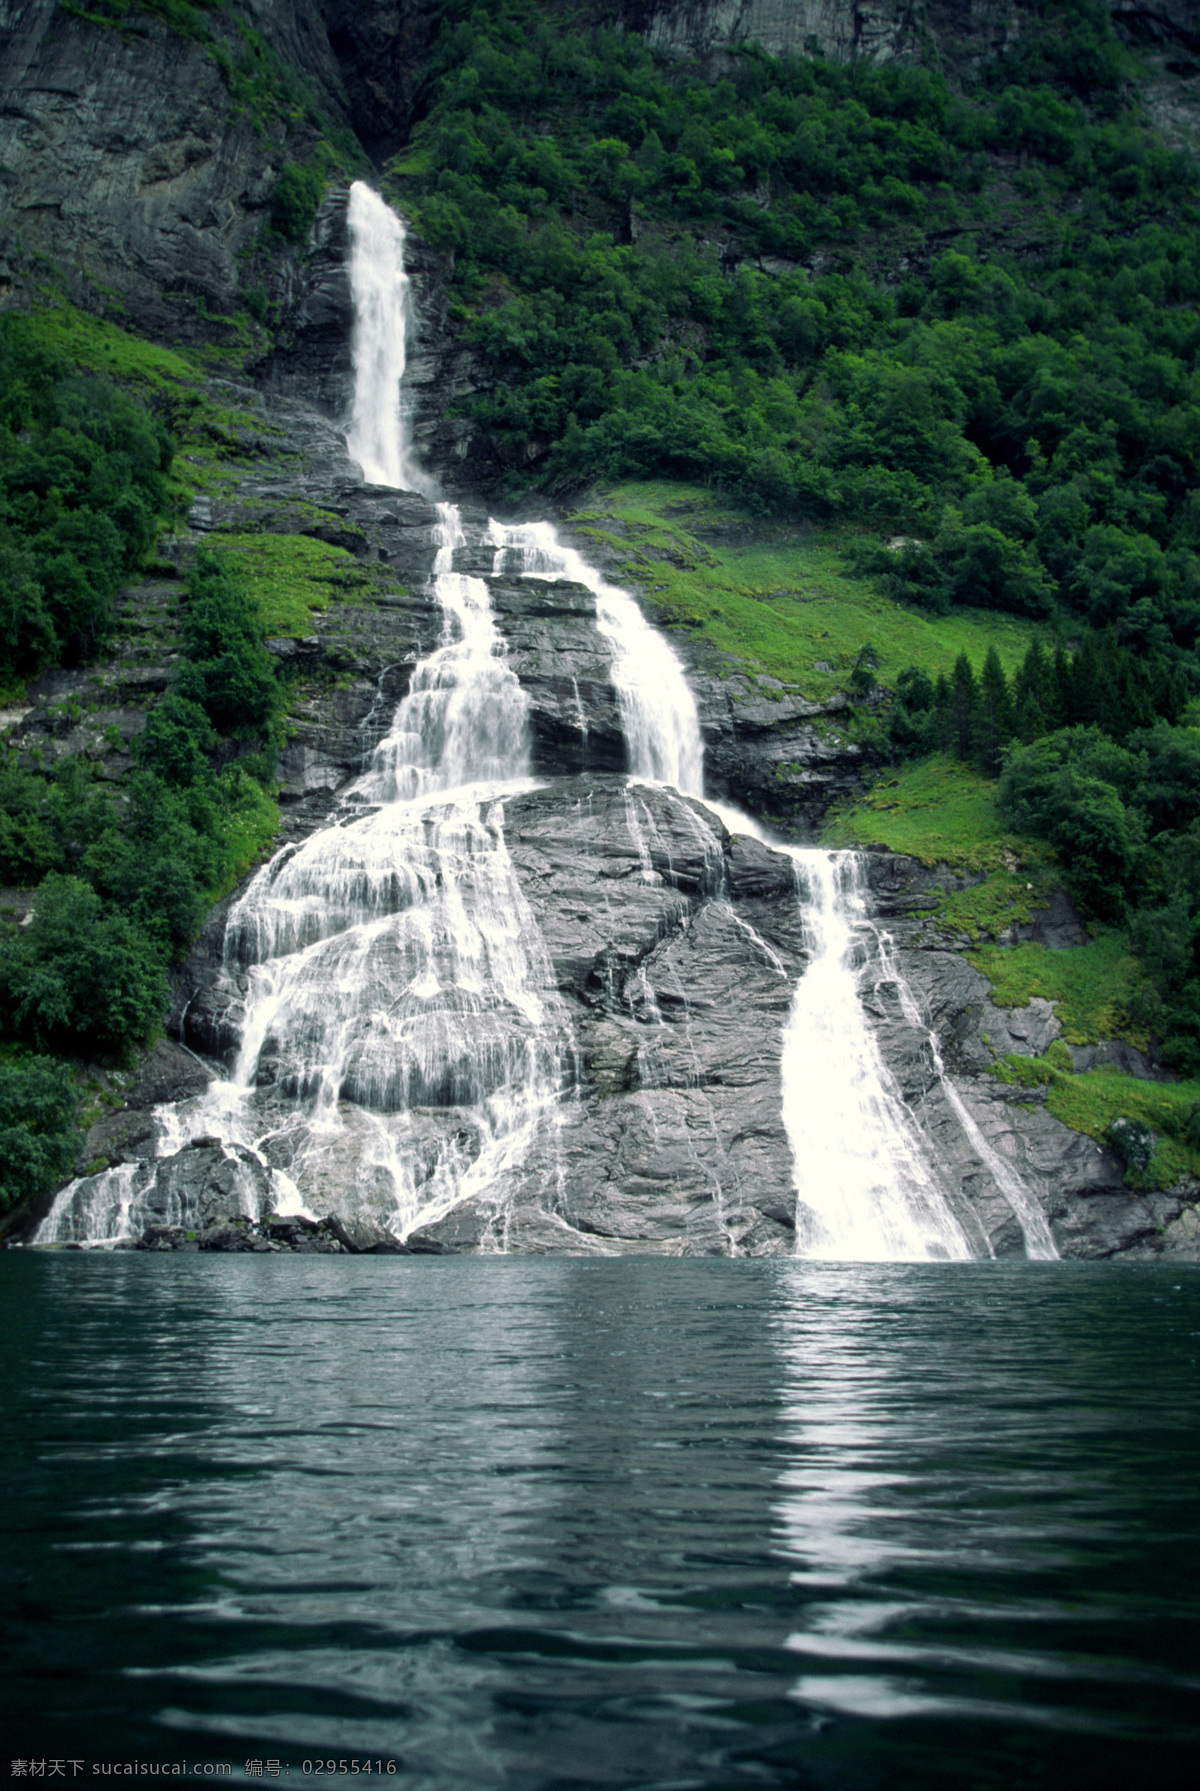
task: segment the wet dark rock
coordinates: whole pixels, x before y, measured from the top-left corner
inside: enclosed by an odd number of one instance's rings
[[[269,1173],[252,1153],[237,1145],[223,1145],[214,1140],[197,1140],[174,1155],[155,1161],[152,1177],[141,1197],[145,1210],[162,1215],[161,1223],[203,1233],[239,1222],[249,1210],[257,1210],[269,1202]]]
[[[304,159],[317,134],[302,126],[289,142],[278,123],[263,130],[233,95],[207,45],[142,14],[133,34],[64,11],[50,0],[5,0],[0,9],[0,89],[6,97],[0,120],[0,252],[18,296],[28,295],[49,275],[86,309],[95,307],[98,288],[140,330],[173,340],[226,340],[218,318],[238,309],[242,256],[254,247],[284,161]],[[346,118],[344,91],[315,0],[258,0],[238,9],[312,88],[332,121]],[[297,256],[285,249],[274,260],[279,270]],[[236,30],[236,22],[217,19],[218,32]]]
[[[132,1246],[143,1251],[266,1254],[410,1254],[421,1247],[402,1243],[381,1228],[362,1221],[345,1221],[333,1216],[317,1222],[302,1215],[271,1215],[259,1221],[240,1215],[220,1219],[199,1232],[177,1225],[151,1225]]]
[[[767,694],[759,680],[739,669],[716,677],[683,648],[681,652],[696,694],[705,746],[706,787],[758,816],[787,836],[808,839],[820,827],[831,804],[854,791],[870,761],[864,748],[848,740],[841,728],[845,721],[846,699],[839,693],[824,703],[806,701],[791,693]]]
[[[1069,1044],[1074,1070],[1081,1072],[1100,1067],[1110,1066],[1125,1074],[1144,1080],[1170,1082],[1176,1080],[1157,1050],[1144,1051],[1124,1040],[1103,1040],[1092,1045]]]
[[[185,1100],[204,1092],[215,1076],[215,1070],[172,1039],[160,1039],[140,1061],[120,1108],[97,1119],[89,1128],[77,1159],[76,1174],[93,1172],[98,1164],[110,1165],[153,1155],[157,1133],[151,1110],[160,1104]]]
[[[336,1215],[332,1215],[323,1222],[323,1228],[328,1235],[339,1243],[344,1251],[353,1254],[407,1254],[406,1245],[381,1226],[361,1218],[344,1219]]]
[[[1052,950],[1066,950],[1087,944],[1090,937],[1073,905],[1063,890],[1057,889],[1052,892],[1047,907],[1033,911],[1032,920],[1027,929],[1023,926],[1017,930],[1017,937],[1023,940],[1027,938]]]
[[[529,697],[532,768],[537,775],[570,776],[583,772],[620,772],[626,769],[627,757],[617,694],[612,682],[610,651],[596,627],[596,598],[584,587],[567,581],[492,579],[490,586],[498,629],[505,639],[508,661]]]

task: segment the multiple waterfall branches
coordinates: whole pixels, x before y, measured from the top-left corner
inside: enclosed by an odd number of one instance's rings
[[[470,1203],[486,1219],[479,1247],[505,1248],[512,1193],[538,1140],[547,1185],[545,1142],[579,1083],[572,1032],[547,949],[506,846],[505,803],[531,790],[528,700],[496,625],[488,579],[457,568],[491,551],[493,579],[564,580],[589,589],[618,699],[633,785],[655,785],[683,808],[698,845],[697,900],[720,908],[725,867],[717,832],[693,800],[703,795],[703,747],[696,705],[678,660],[627,593],[608,584],[546,522],[466,528],[456,506],[439,503],[432,591],[444,617],[441,644],[420,662],[364,774],[344,793],[330,824],[260,870],[228,918],[224,946],[227,993],[242,1004],[234,1070],[198,1098],[158,1114],[160,1158],[73,1184],[59,1197],[38,1241],[107,1240],[137,1232],[151,1214],[185,1221],[171,1164],[184,1143],[217,1139],[249,1217],[263,1208],[364,1220],[400,1239]],[[969,1239],[928,1144],[889,1073],[859,999],[859,977],[892,972],[869,925],[854,855],[792,850],[809,962],[795,992],[781,1045],[782,1111],[794,1157],[797,1248],[805,1255],[847,1259],[963,1259],[989,1248],[979,1227]],[[411,460],[402,401],[407,301],[402,224],[361,183],[350,194],[351,276],[356,306],[354,411],[347,440],[369,480],[395,486],[423,483]],[[646,891],[664,881],[648,789],[625,790],[628,828]],[[639,1087],[654,1089],[664,1017],[643,965],[626,985],[652,1045],[637,1049]],[[999,1186],[1021,1222],[1031,1253],[1053,1254],[1048,1232],[1034,1237],[1015,1173]],[[706,1184],[730,1252],[738,1249],[720,1173],[710,1168]],[[777,975],[787,973],[771,946],[726,906]],[[693,920],[689,897],[676,898],[669,923],[680,931]],[[763,838],[749,818],[724,810],[733,829]],[[686,990],[668,992],[686,1016]]]

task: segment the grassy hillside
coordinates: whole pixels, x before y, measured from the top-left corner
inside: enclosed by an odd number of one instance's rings
[[[1146,941],[1138,926],[1111,926],[1088,917],[1093,936],[1088,943],[1054,951],[1036,943],[1004,943],[1009,929],[1029,923],[1064,878],[1062,860],[1046,840],[1013,831],[997,803],[997,786],[955,760],[940,757],[921,761],[896,774],[885,770],[857,800],[829,818],[822,842],[833,847],[879,844],[969,873],[984,872],[983,880],[941,897],[935,922],[989,980],[996,1005],[1020,1008],[1037,996],[1052,1002],[1066,1044],[1085,1045],[1104,1040],[1124,1040],[1143,1050],[1161,1041],[1167,1004],[1139,947]],[[1128,1172],[1131,1187],[1165,1187],[1182,1175],[1200,1175],[1200,1080],[1187,1076],[1169,1085],[1141,1080],[1110,1067],[1076,1074],[1066,1047],[1058,1042],[1041,1060],[997,1056],[993,1072],[1000,1081],[1030,1089],[1062,1123],[1104,1142],[1115,1119],[1133,1118],[1149,1129],[1154,1155],[1146,1167]],[[1186,982],[1167,991],[1177,1000],[1186,1000]]]
[[[815,700],[844,689],[857,656],[868,642],[876,649],[880,681],[891,687],[904,667],[918,665],[932,678],[949,673],[961,652],[980,663],[994,644],[1007,671],[1014,674],[1036,630],[1032,622],[999,612],[962,609],[940,617],[888,598],[871,577],[855,576],[847,570],[846,553],[856,537],[844,527],[777,523],[749,517],[743,508],[697,486],[680,482],[644,481],[604,488],[570,517],[575,530],[619,556],[622,576],[644,593],[667,627],[685,628]]]

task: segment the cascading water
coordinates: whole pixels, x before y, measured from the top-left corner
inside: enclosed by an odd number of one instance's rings
[[[192,1140],[218,1138],[233,1178],[251,1187],[250,1164],[269,1165],[273,1208],[366,1217],[401,1237],[473,1198],[493,1213],[490,1242],[503,1248],[506,1187],[571,1080],[571,1042],[545,949],[508,858],[503,829],[504,796],[528,788],[527,700],[505,659],[485,581],[453,570],[464,536],[457,509],[441,504],[433,587],[444,614],[443,644],[415,668],[409,692],[329,827],[279,854],[254,880],[228,919],[226,973],[246,988],[240,1050],[232,1076],[195,1100],[158,1113],[160,1160]],[[798,1254],[847,1260],[962,1259],[973,1254],[938,1180],[930,1148],[889,1075],[858,998],[867,924],[855,856],[770,844],[794,858],[811,960],[796,989],[782,1047],[783,1110],[795,1164]],[[627,593],[609,584],[545,522],[510,525],[488,521],[494,573],[579,583],[594,592],[598,628],[609,643],[633,783],[661,783],[693,797],[703,795],[703,747],[696,706],[677,658]],[[410,455],[401,400],[407,295],[402,221],[359,182],[350,191],[351,280],[355,303],[355,399],[347,446],[371,482],[428,492],[430,484]],[[58,1198],[36,1242],[109,1241],[141,1230],[156,1166],[148,1161],[71,1184]],[[1031,1256],[1055,1253],[1036,1201],[989,1149],[947,1080],[953,1108],[1020,1219]],[[654,821],[631,787],[626,810],[647,883],[660,881],[643,827]],[[710,802],[731,830],[766,837],[747,816]],[[716,835],[702,843],[720,877]],[[785,974],[771,947],[753,934],[768,962]]]
[[[613,682],[617,689],[632,775],[639,780],[668,784],[688,795],[703,795],[703,745],[695,703],[679,662],[666,640],[648,624],[630,594],[606,582],[574,549],[560,543],[550,522],[510,525],[489,520],[489,539],[497,550],[493,571],[549,580],[565,580],[586,586],[595,596],[598,627],[611,645]]]
[[[782,1064],[784,1112],[797,1164],[797,1252],[803,1256],[848,1260],[968,1259],[973,1253],[930,1166],[928,1148],[885,1067],[877,1040],[864,1018],[855,971],[864,908],[860,867],[856,854],[810,850],[793,853],[799,877],[806,884],[805,931],[812,958],[798,985],[784,1038]]]
[[[1058,1254],[1039,1204],[1013,1167],[988,1144],[944,1068],[937,1042],[892,956],[890,938],[868,919],[861,857],[854,853],[798,848],[773,840],[752,820],[729,806],[707,799],[731,831],[747,832],[793,858],[810,962],[797,986],[784,1036],[782,1058],[783,1114],[793,1152],[797,1201],[797,1255],[839,1260],[966,1260],[976,1255],[948,1199],[949,1185],[932,1145],[902,1098],[863,1012],[859,983],[865,976],[895,989],[907,1023],[929,1043],[937,1079],[968,1140],[1018,1220],[1030,1259],[1053,1259]],[[986,1237],[977,1233],[985,1255],[990,1252]]]
[[[434,585],[445,614],[445,642],[420,666],[365,774],[344,797],[336,824],[283,851],[257,876],[228,919],[225,944],[226,970],[248,976],[241,1046],[232,1077],[176,1111],[170,1145],[214,1134],[285,1168],[310,1211],[366,1218],[400,1235],[440,1217],[466,1197],[496,1191],[562,1087],[569,1053],[551,973],[504,846],[503,796],[527,787],[526,699],[501,654],[484,581],[453,572],[453,556],[464,540],[455,507],[442,504]],[[115,1204],[106,1187],[61,1196],[38,1242],[94,1237]],[[120,1207],[124,1230],[138,1229],[137,1192]]]
[[[349,193],[350,278],[355,316],[352,344],[354,403],[346,446],[369,482],[431,494],[433,484],[412,457],[400,397],[406,365],[407,318],[410,282],[404,266],[405,227],[397,214],[364,182],[354,182]]]
[[[1059,1254],[1041,1207],[1012,1164],[1006,1161],[988,1142],[945,1069],[937,1036],[931,1029],[928,1033],[935,1070],[939,1083],[969,1143],[1009,1205],[1022,1232],[1027,1257],[1032,1260],[1058,1260]],[[923,1017],[904,978],[899,973],[892,958],[890,937],[874,927],[879,950],[880,967],[897,991],[905,1018],[911,1026],[924,1029]]]

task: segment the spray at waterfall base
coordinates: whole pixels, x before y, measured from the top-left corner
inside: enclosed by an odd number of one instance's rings
[[[60,1195],[35,1241],[101,1243],[181,1233],[203,1247],[438,1248],[451,1215],[472,1214],[471,1249],[538,1247],[606,1252],[644,1248],[645,1238],[579,1222],[569,1144],[585,1092],[571,1016],[506,840],[506,808],[531,793],[528,697],[511,667],[490,599],[493,579],[564,580],[586,588],[617,696],[632,786],[623,795],[624,825],[648,893],[676,877],[655,808],[700,842],[697,894],[665,902],[661,924],[679,935],[723,922],[755,932],[731,907],[723,883],[730,831],[763,837],[745,815],[703,813],[702,740],[695,703],[677,658],[628,593],[605,582],[546,522],[466,530],[455,506],[438,505],[431,593],[443,619],[440,645],[421,661],[365,773],[344,792],[328,825],[260,870],[228,917],[222,970],[240,1037],[232,1072],[193,1100],[156,1113],[156,1155],[74,1184]],[[891,1081],[861,1007],[859,980],[871,963],[870,932],[851,856],[792,852],[808,962],[779,1030],[780,1119],[791,1142],[793,1229],[762,1238],[716,1094],[693,1047],[688,988],[677,953],[657,990],[644,963],[606,998],[635,1017],[642,1036],[631,1075],[638,1116],[654,1132],[669,1107],[691,1145],[704,1222],[683,1204],[667,1253],[795,1248],[805,1255],[864,1259],[960,1259],[988,1252],[983,1234],[969,1239],[920,1130]],[[428,489],[408,443],[403,400],[408,298],[402,222],[361,182],[350,199],[356,400],[347,443],[373,485]],[[1029,1254],[1054,1254],[1039,1207],[1014,1174],[1002,1190],[1021,1223]],[[455,569],[491,554],[491,578]],[[541,1229],[518,1221],[518,1189]]]

